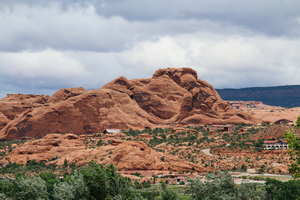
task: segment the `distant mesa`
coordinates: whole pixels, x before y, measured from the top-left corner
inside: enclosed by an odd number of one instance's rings
[[[75,88],[61,89],[54,93],[52,97],[41,95],[33,95],[11,94],[0,100],[0,140],[4,141],[31,137],[40,138],[50,133],[73,133],[79,135],[89,133],[103,132],[106,129],[136,129],[153,128],[159,126],[173,126],[177,124],[205,124],[211,122],[217,124],[240,124],[238,123],[252,124],[261,122],[260,119],[246,112],[230,108],[228,104],[221,99],[217,91],[209,84],[203,80],[199,79],[196,71],[190,68],[168,68],[156,70],[152,78],[128,80],[122,76],[103,86],[102,88],[89,91],[81,87]]]
[[[217,89],[217,91],[221,97],[222,99],[230,101],[260,101],[265,104],[273,106],[279,106],[287,108],[296,107],[300,107],[300,85],[288,85],[286,86],[261,87],[255,87],[236,89]]]

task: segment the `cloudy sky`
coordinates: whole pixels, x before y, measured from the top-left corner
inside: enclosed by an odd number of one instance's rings
[[[300,0],[262,0],[258,1],[224,0],[112,0],[75,1],[7,0],[0,0],[0,99],[8,93],[27,93],[51,95],[58,89],[81,86],[88,89],[95,89],[120,76],[124,76],[129,79],[138,78],[150,78],[156,69],[171,67],[190,67],[196,70],[200,79],[204,79],[216,88],[237,88],[259,86],[271,86],[300,84]]]

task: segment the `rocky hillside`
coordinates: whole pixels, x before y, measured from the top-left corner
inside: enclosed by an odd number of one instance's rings
[[[152,78],[146,79],[138,79],[128,80],[124,77],[120,77],[112,81],[99,89],[89,91],[83,88],[78,88],[62,89],[54,93],[52,97],[46,96],[16,94],[18,95],[8,95],[0,101],[0,140],[9,140],[27,137],[33,137],[40,138],[50,133],[73,133],[79,135],[89,133],[101,132],[108,128],[128,129],[131,128],[136,129],[153,128],[161,125],[174,126],[176,123],[203,124],[210,122],[219,123],[233,123],[237,124],[242,123],[257,123],[262,121],[248,113],[238,110],[231,109],[227,103],[221,99],[216,90],[208,83],[198,78],[197,72],[189,68],[183,68],[179,69],[172,68],[160,69],[155,72]]]
[[[153,170],[176,171],[184,170],[185,171],[194,169],[199,172],[205,172],[208,170],[203,167],[179,158],[176,156],[165,156],[165,154],[154,150],[145,144],[144,142],[137,141],[115,140],[117,139],[110,140],[111,145],[102,145],[101,147],[93,148],[86,148],[86,145],[81,141],[79,137],[73,134],[68,134],[64,135],[58,134],[50,134],[39,140],[28,141],[16,148],[6,157],[0,162],[6,165],[9,163],[28,164],[31,160],[49,162],[45,165],[50,165],[55,164],[60,166],[64,164],[65,159],[70,163],[76,162],[75,163],[80,166],[88,164],[90,160],[94,160],[101,164],[114,164],[118,170]]]
[[[236,101],[260,101],[268,105],[286,107],[300,107],[300,85],[291,85],[289,86],[264,87],[240,88],[242,89],[217,89],[217,91],[221,97],[221,98],[225,100]]]
[[[277,120],[284,119],[290,120],[291,122],[295,123],[297,119],[300,114],[300,107],[286,108],[285,108],[278,106],[272,106],[261,103],[263,102],[255,101],[227,101],[227,102],[232,109],[237,109],[243,111],[245,111],[252,114],[263,121],[264,122],[268,122],[273,123],[277,121]]]

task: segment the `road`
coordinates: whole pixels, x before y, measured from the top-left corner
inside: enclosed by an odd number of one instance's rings
[[[215,157],[216,156],[210,153],[210,149],[204,149],[200,151],[202,151],[202,152],[209,156]]]

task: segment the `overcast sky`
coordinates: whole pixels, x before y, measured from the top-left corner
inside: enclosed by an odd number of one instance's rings
[[[150,78],[157,69],[171,67],[189,67],[195,69],[198,73],[198,78],[205,80],[217,88],[241,88],[246,87],[288,85],[300,84],[300,0],[263,0],[257,1],[225,0],[122,0],[80,1],[0,0],[0,99],[9,93],[24,93],[52,95],[57,89],[82,86],[87,89],[97,89],[119,76],[124,76],[129,79],[138,78]]]

